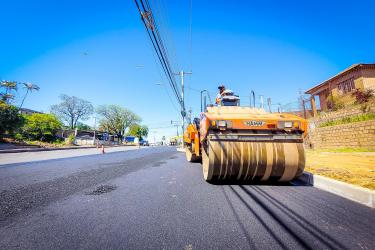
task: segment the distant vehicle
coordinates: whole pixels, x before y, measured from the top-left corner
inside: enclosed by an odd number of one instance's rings
[[[125,139],[125,143],[128,144],[137,144],[139,142],[137,137],[133,136],[126,136]]]
[[[140,140],[139,143],[140,146],[150,146],[149,142],[146,140]]]
[[[177,145],[177,139],[175,138],[171,138],[169,144],[171,146],[173,146]]]
[[[135,138],[137,137],[131,136],[126,136],[125,138],[125,142],[128,143],[134,143],[135,142]]]

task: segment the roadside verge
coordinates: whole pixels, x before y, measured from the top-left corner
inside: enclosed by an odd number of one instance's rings
[[[185,149],[181,147],[177,147],[177,151],[182,152],[186,153],[185,152]]]
[[[315,175],[308,172],[304,172],[298,179],[300,181],[304,183],[334,194],[362,204],[375,209],[375,191],[365,188],[360,187],[350,184],[335,180],[325,177],[319,175]]]

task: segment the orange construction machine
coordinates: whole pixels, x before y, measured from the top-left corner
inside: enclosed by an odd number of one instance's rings
[[[263,109],[251,107],[240,107],[239,97],[228,90],[226,95],[222,96],[217,105],[208,105],[202,113],[199,118],[195,118],[193,122],[187,126],[184,136],[184,141],[187,161],[202,161],[204,179],[209,182],[232,181],[289,181],[302,174],[305,166],[305,155],[303,143],[304,136],[307,131],[307,121],[295,115],[279,113],[268,113]]]

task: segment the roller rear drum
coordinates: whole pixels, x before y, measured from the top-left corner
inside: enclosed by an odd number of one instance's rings
[[[186,145],[185,148],[185,154],[187,161],[192,162],[199,162],[201,158],[194,153],[193,152],[194,144],[190,145]]]

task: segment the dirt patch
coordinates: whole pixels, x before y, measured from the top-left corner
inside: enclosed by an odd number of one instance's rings
[[[171,157],[168,158],[170,159],[177,159],[179,157],[175,156],[171,156]]]
[[[306,166],[305,170],[314,174],[318,174],[324,176],[348,183],[375,190],[375,153],[362,153],[358,152],[346,153],[337,153],[307,150],[306,153]]]
[[[89,195],[99,195],[110,192],[116,189],[117,187],[118,186],[110,185],[101,185],[91,192],[87,193]]]

